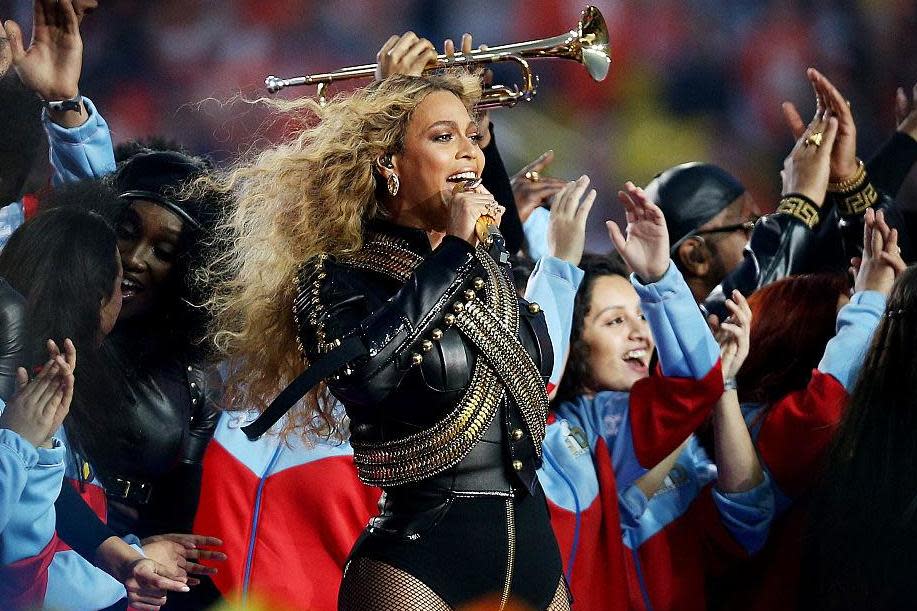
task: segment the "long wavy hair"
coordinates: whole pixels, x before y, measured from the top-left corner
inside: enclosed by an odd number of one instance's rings
[[[913,609],[917,604],[917,590],[912,583],[917,565],[917,490],[912,477],[917,465],[917,309],[917,268],[909,267],[897,280],[889,296],[886,313],[877,327],[828,458],[826,471],[814,494],[810,511],[803,594],[804,607],[832,610],[874,609],[878,610]]]
[[[384,214],[379,198],[386,185],[374,168],[380,155],[401,153],[407,127],[416,108],[429,93],[447,90],[461,99],[470,112],[481,91],[480,77],[464,71],[451,71],[418,77],[393,76],[352,93],[336,97],[324,107],[310,99],[268,102],[295,127],[287,140],[233,166],[223,177],[199,180],[197,185],[229,194],[234,202],[218,233],[222,241],[202,280],[214,288],[208,305],[214,317],[213,340],[219,353],[229,361],[228,409],[264,409],[277,393],[309,364],[298,348],[293,306],[296,272],[303,263],[322,253],[340,255],[356,252],[362,247],[365,223]],[[320,385],[289,413],[286,430],[298,429],[307,432],[341,431],[325,386]]]

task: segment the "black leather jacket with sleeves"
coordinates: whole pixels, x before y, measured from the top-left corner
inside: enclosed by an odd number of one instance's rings
[[[536,305],[517,299],[508,274],[508,265],[498,263],[480,247],[476,249],[460,238],[449,236],[433,251],[425,232],[378,221],[371,224],[361,251],[349,257],[318,256],[301,267],[294,307],[302,348],[311,363],[333,350],[342,338],[358,335],[366,348],[366,356],[355,360],[327,382],[333,394],[343,403],[350,419],[351,442],[360,476],[366,483],[388,487],[427,480],[461,462],[498,417],[508,452],[501,469],[511,469],[530,490],[535,484],[547,409],[545,386],[554,359],[543,314]]]
[[[26,315],[26,300],[7,282],[0,277],[0,400],[9,401],[16,389],[16,372],[18,367],[26,364],[25,351]]]

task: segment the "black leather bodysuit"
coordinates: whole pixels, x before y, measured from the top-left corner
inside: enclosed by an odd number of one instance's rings
[[[350,257],[321,257],[304,264],[299,274],[295,310],[301,344],[310,362],[333,350],[342,338],[358,335],[368,353],[328,381],[331,391],[344,405],[350,418],[351,442],[361,480],[385,490],[380,508],[350,555],[340,596],[340,608],[393,608],[390,598],[408,593],[434,608],[450,608],[488,595],[504,601],[515,597],[535,608],[567,608],[554,605],[559,594],[566,606],[559,553],[550,527],[546,504],[537,477],[547,412],[546,382],[554,360],[543,314],[537,306],[517,299],[499,243],[489,252],[449,235],[432,251],[425,232],[377,221],[368,229],[363,248]]]

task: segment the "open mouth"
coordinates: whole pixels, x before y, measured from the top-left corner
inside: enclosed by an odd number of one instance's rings
[[[478,176],[476,172],[472,171],[464,171],[449,176],[446,180],[451,183],[458,183],[463,182],[474,181],[478,180]]]
[[[645,349],[635,349],[624,354],[622,358],[631,370],[641,374],[645,374],[648,372],[649,352]]]
[[[144,286],[139,282],[132,278],[125,277],[122,281],[121,285],[122,295],[122,299],[128,299],[135,296],[138,293],[144,290]]]

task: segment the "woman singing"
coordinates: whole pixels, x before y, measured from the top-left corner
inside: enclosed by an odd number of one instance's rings
[[[361,479],[386,491],[379,515],[372,519],[350,554],[339,596],[340,609],[451,609],[476,600],[503,609],[511,600],[538,609],[569,609],[560,558],[537,476],[547,409],[545,382],[554,362],[543,314],[537,304],[517,300],[499,234],[479,240],[476,224],[485,214],[498,224],[503,209],[479,183],[484,161],[471,108],[480,93],[480,79],[462,72],[432,76],[393,76],[322,107],[308,100],[281,104],[284,110],[305,115],[307,123],[292,139],[233,169],[222,186],[235,196],[227,249],[210,269],[226,276],[214,298],[217,316],[216,342],[229,357],[233,395],[239,407],[263,406],[306,366],[334,357],[338,349],[356,346],[359,354],[309,393],[288,419],[299,428],[327,434],[342,427],[327,390],[346,407],[355,460]]]

